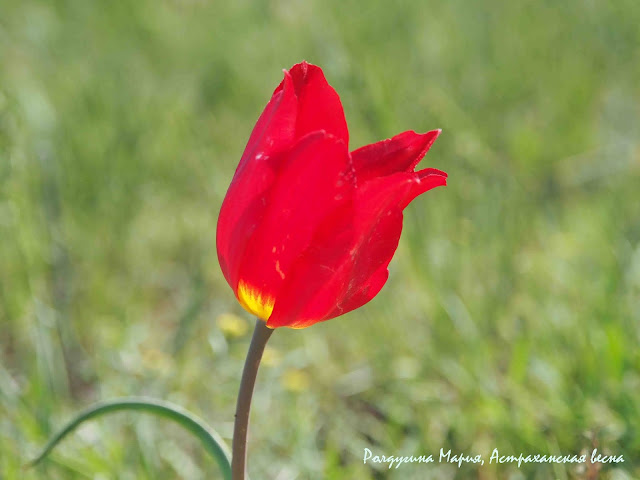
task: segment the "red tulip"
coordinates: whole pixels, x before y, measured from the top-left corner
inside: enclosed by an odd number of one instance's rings
[[[243,307],[265,321],[270,329],[283,326],[301,328],[339,316],[363,305],[375,297],[387,280],[389,263],[397,247],[402,228],[403,210],[416,196],[438,186],[446,185],[446,173],[430,168],[415,172],[414,168],[426,153],[439,134],[440,129],[421,134],[409,131],[386,140],[362,147],[350,153],[348,149],[348,131],[340,99],[319,67],[303,62],[284,72],[284,79],[276,89],[253,130],[222,205],[217,225],[217,251],[223,274]]]

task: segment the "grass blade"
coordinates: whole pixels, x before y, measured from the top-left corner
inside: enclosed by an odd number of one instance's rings
[[[207,451],[217,462],[226,480],[231,480],[230,454],[222,438],[202,420],[181,407],[171,403],[150,398],[140,397],[127,397],[98,403],[81,412],[52,437],[43,448],[39,455],[24,467],[28,468],[34,466],[46,457],[57,444],[84,422],[105,414],[122,411],[141,411],[169,419],[177,423],[198,438]]]

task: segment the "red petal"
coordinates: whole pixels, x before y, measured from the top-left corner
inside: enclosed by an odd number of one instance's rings
[[[266,298],[277,298],[277,294],[293,263],[308,246],[317,227],[328,214],[350,200],[354,187],[347,179],[346,173],[352,170],[348,151],[343,142],[322,132],[315,132],[302,138],[287,157],[275,182],[265,198],[267,209],[257,209],[256,217],[249,211],[244,223],[256,226],[248,243],[238,271],[237,281]],[[238,229],[238,235],[248,235],[247,231]]]
[[[431,173],[429,169],[414,173],[401,172],[367,182],[356,190],[352,205],[327,218],[315,235],[311,245],[297,261],[278,295],[274,310],[268,322],[269,327],[286,326],[300,328],[344,314],[368,302],[379,292],[387,278],[387,267],[397,247],[402,227],[402,211],[412,199],[432,188],[446,184],[446,176]]]
[[[404,171],[411,173],[439,135],[442,130],[434,130],[423,134],[418,134],[412,131],[405,132],[386,140],[362,147],[352,152],[352,158],[358,179],[364,181],[374,178],[385,176]],[[433,169],[433,173],[443,173]]]
[[[389,274],[388,268],[388,262],[379,268],[371,277],[364,282],[362,286],[341,304],[336,306],[328,316],[327,319],[329,319],[345,314],[362,306],[374,298],[379,292],[385,284]]]
[[[293,82],[298,102],[296,133],[296,138],[300,138],[308,133],[320,130],[324,130],[329,134],[343,140],[344,144],[348,145],[349,135],[341,101],[335,90],[328,84],[320,67],[303,62],[293,66],[289,71]],[[276,93],[283,87],[282,83],[275,91]]]
[[[218,220],[217,231],[217,248],[219,261],[224,275],[231,286],[237,284],[237,270],[240,258],[245,249],[248,234],[254,229],[253,219],[260,217],[260,212],[265,206],[265,193],[275,180],[279,167],[280,154],[290,147],[294,135],[297,109],[297,101],[295,96],[293,82],[287,72],[279,90],[275,92],[261,115],[254,128],[223,202]]]

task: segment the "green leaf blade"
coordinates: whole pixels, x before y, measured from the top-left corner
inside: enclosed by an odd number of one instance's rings
[[[80,413],[70,421],[48,441],[41,451],[25,468],[29,468],[38,464],[52,451],[55,446],[84,422],[109,413],[124,411],[141,411],[172,420],[199,439],[206,451],[216,460],[225,480],[231,480],[230,452],[221,437],[201,419],[179,406],[171,403],[150,398],[142,397],[125,397],[95,404]]]

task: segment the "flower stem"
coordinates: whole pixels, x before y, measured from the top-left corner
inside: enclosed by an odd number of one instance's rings
[[[247,435],[251,402],[257,373],[262,356],[267,342],[274,330],[266,326],[266,322],[260,319],[257,319],[255,328],[244,366],[237,402],[236,409],[234,430],[232,446],[232,480],[245,480]]]

